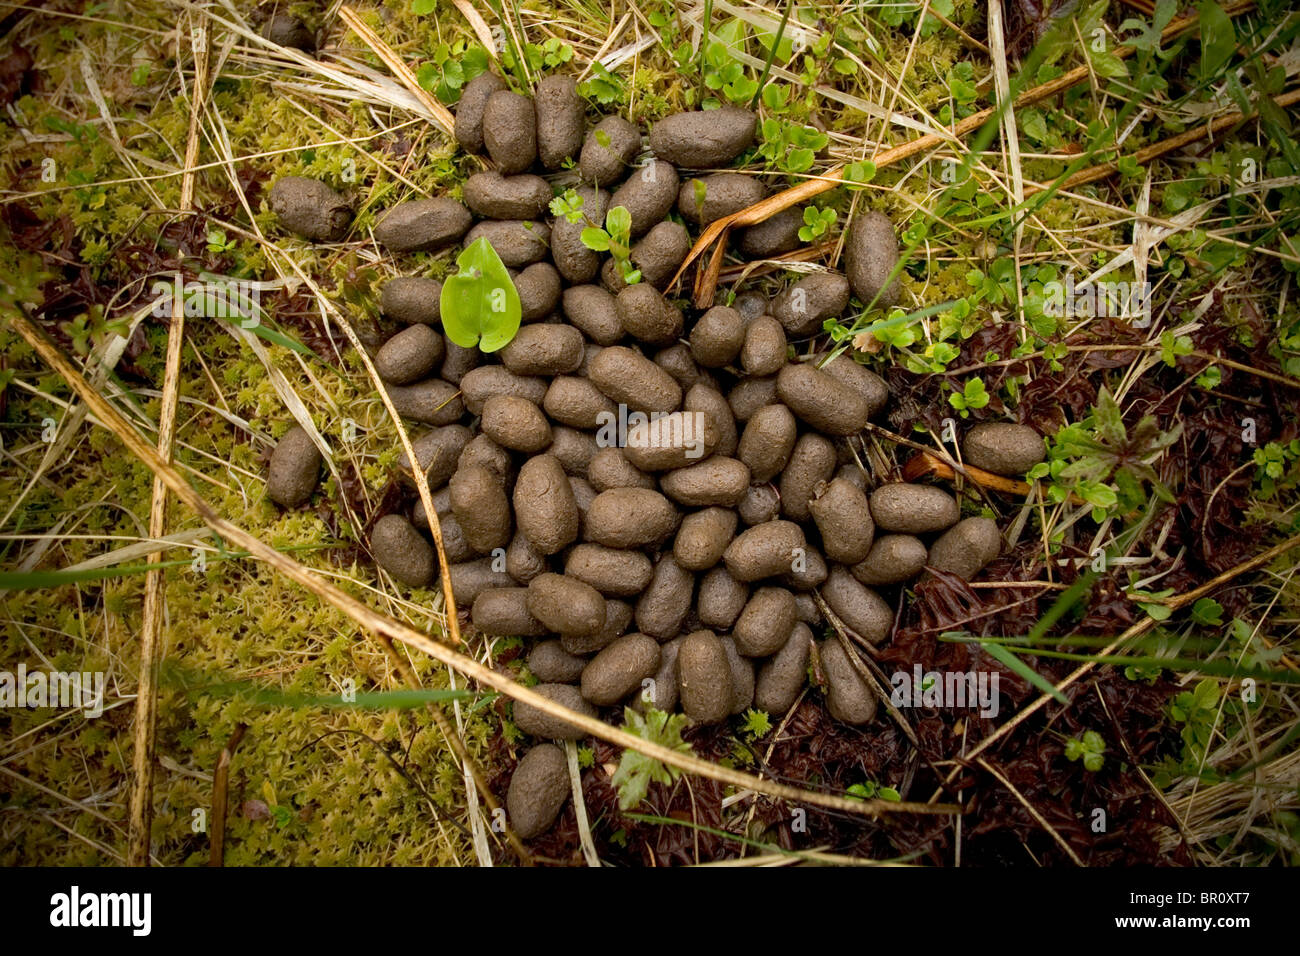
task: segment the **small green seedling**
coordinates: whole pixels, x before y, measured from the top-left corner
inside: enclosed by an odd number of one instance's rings
[[[679,776],[679,770],[627,748],[623,753],[618,767],[611,781],[618,788],[620,809],[626,810],[636,806],[644,800],[651,782],[670,784]],[[692,753],[691,745],[681,739],[681,731],[690,723],[684,714],[670,715],[650,707],[643,716],[629,707],[625,709],[624,730],[638,737],[684,754]]]
[[[455,344],[467,348],[477,346],[483,352],[497,352],[512,340],[520,327],[522,312],[519,295],[500,257],[485,238],[479,238],[463,251],[457,259],[459,271],[444,281],[440,302],[442,322],[447,335]]]
[[[819,209],[814,206],[804,207],[803,216],[804,225],[798,231],[799,238],[806,243],[812,242],[824,235],[837,219],[837,213],[833,208]]]
[[[562,218],[571,224],[577,224],[585,218],[584,210],[584,199],[573,189],[568,189],[565,193],[552,199],[549,205],[549,209],[556,218]]]
[[[1066,741],[1065,754],[1068,760],[1075,762],[1081,758],[1085,769],[1091,772],[1096,772],[1103,766],[1105,746],[1103,739],[1099,733],[1090,730],[1084,733],[1082,739],[1071,738]]]
[[[847,788],[846,795],[853,798],[866,800],[877,799],[895,802],[901,801],[901,796],[895,788],[880,785],[869,780],[863,783],[853,784]]]
[[[989,397],[982,379],[974,378],[967,381],[963,389],[959,391],[955,388],[949,396],[949,401],[953,408],[959,411],[962,418],[968,418],[970,409],[976,409],[986,407],[989,401]]]
[[[619,267],[625,282],[629,285],[638,283],[642,277],[640,271],[634,268],[630,261],[630,242],[631,214],[624,206],[615,206],[608,211],[603,229],[593,225],[583,228],[580,239],[587,248],[597,252],[609,252]]]

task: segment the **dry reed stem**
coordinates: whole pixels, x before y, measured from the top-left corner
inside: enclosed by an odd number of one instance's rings
[[[143,599],[140,662],[133,733],[132,784],[128,813],[127,865],[137,867],[149,866],[157,713],[157,667],[163,627],[165,575],[161,568],[151,568],[146,574]],[[175,296],[172,303],[157,442],[158,454],[169,466],[172,460],[185,328],[183,297]],[[199,146],[199,128],[208,79],[209,53],[206,26],[193,24],[189,33],[195,61],[195,73],[191,93],[190,118],[181,189],[180,208],[183,215],[193,212],[195,175]],[[168,491],[161,478],[154,476],[149,517],[149,537],[156,540],[167,535]],[[146,557],[147,565],[160,565],[164,554],[157,550]]]

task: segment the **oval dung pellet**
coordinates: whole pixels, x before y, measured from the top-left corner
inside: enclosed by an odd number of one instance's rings
[[[855,390],[824,371],[815,368],[808,364],[790,364],[783,367],[777,376],[776,391],[779,398],[801,419],[816,429],[828,435],[841,436],[852,435],[864,428],[870,418],[871,410],[866,400]]]
[[[711,631],[701,630],[689,634],[679,647],[678,656],[679,693],[682,709],[692,720],[705,724],[722,722],[730,715],[734,698],[731,666],[725,649],[719,638]]]
[[[586,732],[562,718],[552,716],[527,703],[516,701],[514,705],[514,722],[522,732],[538,738],[576,740],[586,736]],[[544,683],[533,686],[531,690],[554,702],[588,717],[597,717],[596,709],[582,697],[580,689],[576,685],[559,683]]]
[[[624,287],[618,294],[615,301],[617,315],[624,332],[636,339],[654,345],[669,345],[682,335],[683,327],[683,316],[681,310],[647,282]]]
[[[560,301],[563,282],[558,270],[549,262],[541,261],[530,264],[511,279],[520,298],[521,322],[532,323],[547,318],[553,314]],[[506,349],[502,349],[502,359],[504,362]]]
[[[475,628],[484,634],[496,636],[540,636],[547,633],[546,627],[528,612],[526,603],[527,589],[523,587],[487,589],[477,596],[472,606],[471,619]]]
[[[788,573],[798,553],[806,551],[807,543],[802,528],[793,521],[775,520],[753,526],[742,533],[729,545],[723,556],[727,569],[737,581],[749,582]]]
[[[464,415],[465,403],[456,386],[440,379],[431,378],[409,385],[385,384],[384,388],[398,413],[401,417],[432,425],[448,425],[454,423]]]
[[[529,174],[504,176],[498,171],[490,170],[473,174],[465,182],[463,189],[464,202],[475,215],[483,218],[505,220],[523,220],[540,218],[546,212],[552,197],[552,190],[544,178]]]
[[[573,372],[581,365],[584,354],[583,334],[573,326],[557,324],[534,324],[521,327],[514,338],[500,353],[502,362],[514,374],[522,376],[555,376]]]
[[[995,474],[1007,476],[1022,476],[1046,457],[1046,447],[1043,437],[1031,427],[1012,423],[982,423],[971,428],[962,439],[963,458],[967,464]]]
[[[756,483],[769,482],[786,467],[796,443],[797,433],[797,423],[793,414],[785,405],[778,403],[762,407],[751,416],[740,438],[736,456],[750,468],[752,481]]]
[[[700,462],[712,453],[717,443],[717,432],[706,413],[680,411],[666,414],[654,414],[650,416],[637,416],[637,421],[629,423],[624,451],[629,462],[642,472],[654,472],[685,468]]]
[[[709,309],[697,320],[690,334],[690,346],[693,357],[701,365],[711,368],[720,368],[732,362],[740,352],[747,335],[744,321],[734,308],[719,305]]]
[[[455,140],[468,153],[480,153],[484,150],[483,131],[483,118],[488,98],[495,92],[506,89],[505,81],[498,75],[486,70],[467,83],[456,106],[454,128]]]
[[[631,169],[626,180],[611,196],[610,208],[621,206],[627,209],[631,218],[631,236],[636,239],[664,220],[676,200],[679,184],[679,177],[673,165],[660,159],[655,159],[640,167]]]
[[[899,246],[893,225],[884,214],[873,211],[854,218],[848,229],[845,239],[845,267],[853,292],[864,306],[874,303],[874,307],[885,309],[895,304],[899,297],[899,276],[886,283],[900,256]]]
[[[427,376],[441,363],[443,356],[443,336],[429,326],[418,324],[410,326],[392,337],[379,349],[374,358],[375,369],[383,380],[396,384],[409,384]]]
[[[570,793],[570,784],[564,752],[553,744],[546,743],[533,747],[522,759],[512,775],[506,798],[507,821],[520,839],[529,840],[542,834],[552,826]]]
[[[548,421],[536,404],[516,396],[496,395],[488,399],[484,405],[481,422],[483,432],[504,448],[527,453],[539,452],[551,444],[553,435]]]
[[[278,218],[283,228],[314,242],[338,242],[345,237],[353,217],[352,208],[345,198],[324,183],[303,177],[289,176],[280,178],[272,187],[268,196],[268,205]]]
[[[767,376],[765,377],[746,377],[739,380],[728,393],[727,399],[736,421],[747,422],[758,409],[777,402],[777,376]]]
[[[539,554],[547,555],[555,554],[578,538],[579,530],[579,510],[569,481],[558,459],[551,455],[540,455],[530,458],[521,468],[513,490],[514,512],[520,531]]]
[[[562,634],[560,639],[565,650],[574,655],[589,654],[599,650],[627,631],[633,621],[633,607],[626,602],[618,599],[607,599],[605,603],[606,623],[602,629],[591,635]]]
[[[717,442],[713,452],[723,457],[735,457],[738,441],[736,422],[730,407],[722,393],[710,385],[700,383],[692,386],[687,390],[682,406],[685,411],[702,413],[708,416],[717,434]]]
[[[797,620],[796,608],[794,595],[787,589],[775,587],[762,587],[753,593],[735,624],[732,635],[740,654],[749,657],[765,657],[777,652],[787,639]]]
[[[595,542],[612,548],[633,548],[654,545],[666,539],[677,526],[678,514],[672,503],[660,493],[646,488],[614,488],[598,494],[589,509],[586,524],[587,535]]]
[[[585,699],[598,706],[613,705],[629,695],[640,686],[643,680],[653,676],[658,669],[660,661],[660,645],[651,637],[641,633],[631,633],[619,637],[603,649],[587,664],[581,675],[581,690]]]
[[[677,409],[682,399],[682,389],[663,369],[633,350],[622,346],[612,346],[602,350],[590,363],[589,378],[605,395],[635,411],[650,412],[669,412]]]
[[[512,524],[510,505],[501,481],[485,467],[478,465],[460,466],[449,482],[452,508],[471,546],[480,553],[487,554],[497,548],[504,548],[510,543]]]
[[[402,515],[390,514],[379,519],[371,530],[370,547],[376,562],[396,580],[411,587],[425,587],[432,581],[435,573],[436,560],[433,548],[423,536]]]
[[[543,401],[543,407],[550,418],[563,424],[582,429],[595,429],[601,424],[602,416],[617,417],[617,406],[601,392],[587,378],[570,375],[558,375],[551,380]]]
[[[662,492],[679,504],[689,507],[708,507],[712,506],[735,507],[744,496],[750,484],[750,469],[741,461],[715,455],[696,464],[668,472],[659,480]]]
[[[749,589],[747,585],[736,580],[724,565],[712,568],[700,581],[697,608],[701,623],[717,630],[727,630],[732,627],[745,607],[749,597]]]
[[[726,653],[731,673],[733,701],[730,713],[734,715],[741,714],[753,705],[755,689],[755,670],[753,661],[745,658],[738,652],[735,640],[729,636],[720,639]]]
[[[516,375],[502,365],[484,365],[471,370],[462,379],[460,385],[465,407],[474,415],[481,415],[487,399],[494,395],[514,395],[540,405],[544,399],[548,383],[541,377]]]
[[[609,204],[610,195],[607,191],[587,186],[580,186],[574,191],[582,201],[582,210],[584,217],[574,224],[563,217],[553,219],[551,238],[551,255],[556,268],[567,282],[577,284],[592,282],[599,273],[601,265],[601,255],[581,242],[581,233],[587,226],[586,218],[603,224]]]
[[[492,93],[486,100],[482,122],[483,141],[488,152],[502,174],[520,173],[528,169],[537,158],[537,135],[535,111],[531,98],[503,89]]]
[[[550,630],[559,634],[591,635],[600,631],[605,625],[605,599],[591,586],[575,579],[551,572],[545,572],[528,583],[527,605],[529,612]]]
[[[985,517],[971,517],[958,522],[931,545],[927,563],[932,568],[953,573],[966,580],[970,580],[1000,553],[1002,546],[1002,538],[995,522]]]
[[[565,574],[590,585],[606,596],[633,596],[641,594],[649,584],[653,575],[653,566],[649,557],[640,551],[612,548],[597,544],[585,542],[577,545],[568,553],[565,565]]]
[[[446,483],[457,468],[460,455],[472,440],[470,430],[462,425],[454,424],[434,429],[419,436],[412,441],[412,447],[415,452],[418,472],[425,476],[431,490],[436,490]],[[398,462],[400,468],[409,471],[410,467],[406,452],[401,452]]]
[[[650,582],[636,604],[635,617],[638,630],[662,642],[677,636],[690,609],[694,590],[694,575],[679,565],[671,553],[665,553],[657,562]]]
[[[808,433],[798,439],[787,464],[781,474],[779,484],[783,515],[797,521],[806,521],[810,516],[809,504],[818,486],[832,477],[836,466],[836,452],[832,442],[820,434]]]
[[[821,535],[824,555],[830,561],[850,565],[863,561],[870,551],[874,537],[874,527],[866,495],[855,485],[843,478],[835,478],[828,483],[817,487],[809,504],[809,509]]]
[[[805,684],[813,637],[807,624],[800,622],[795,624],[782,647],[761,666],[756,679],[754,701],[755,707],[772,715],[783,715],[793,706]]]
[[[860,725],[868,723],[875,717],[877,702],[875,694],[858,673],[836,638],[831,638],[821,643],[818,648],[819,655],[827,683],[826,699],[829,712],[834,719],[850,725]]]
[[[755,177],[738,173],[717,173],[700,178],[687,180],[680,186],[677,203],[678,210],[684,218],[698,225],[706,225],[724,217],[740,211],[761,201],[766,191],[761,181]]]
[[[798,232],[803,226],[803,206],[794,206],[778,212],[761,223],[739,230],[737,234],[736,247],[746,260],[769,259],[797,249],[802,243]]]
[[[641,149],[641,135],[636,126],[620,116],[608,116],[601,120],[588,134],[582,146],[579,161],[579,174],[583,180],[590,183],[607,184],[615,181]]]
[[[573,76],[554,74],[540,79],[535,88],[535,121],[537,154],[543,166],[550,171],[560,169],[566,161],[577,157],[582,146],[585,123],[585,105],[577,90],[576,81]]]
[[[673,554],[679,564],[689,571],[703,571],[713,567],[720,561],[723,553],[734,537],[737,524],[737,516],[734,510],[714,507],[692,513],[683,519],[674,541]]]
[[[375,225],[373,231],[376,241],[393,252],[435,251],[459,242],[473,223],[472,216],[464,206],[449,197],[437,197],[403,202],[391,208]]]
[[[868,554],[864,560],[852,566],[851,573],[862,583],[869,586],[885,586],[908,580],[920,573],[928,558],[927,547],[918,537],[904,534],[890,534],[876,537]]]
[[[772,484],[757,484],[750,487],[736,508],[742,521],[748,526],[756,525],[779,518],[780,512],[780,496],[778,491]]]
[[[607,446],[599,449],[593,457],[589,465],[588,478],[597,492],[602,492],[617,488],[642,488],[654,490],[657,486],[655,478],[639,470],[628,461],[623,449],[616,446]]]
[[[892,609],[878,594],[855,579],[846,567],[836,565],[831,568],[829,575],[820,592],[826,603],[845,624],[863,638],[872,643],[878,643],[888,635],[893,626],[894,613]]]
[[[534,220],[482,220],[464,235],[464,243],[467,247],[480,238],[486,238],[505,266],[516,269],[538,262],[548,254],[550,243],[550,229],[545,223]]]
[[[743,344],[740,353],[741,365],[747,375],[761,377],[777,374],[787,361],[787,342],[784,329],[776,319],[770,316],[761,316],[750,321],[745,329]]]
[[[822,334],[825,320],[841,316],[849,304],[850,292],[849,281],[843,276],[830,273],[814,273],[794,283],[773,300],[770,314],[781,323],[788,335],[799,338]]]
[[[649,144],[656,155],[678,166],[699,169],[721,167],[729,164],[754,142],[757,118],[753,112],[737,107],[727,106],[720,109],[676,113],[663,118],[650,129]]]
[[[442,283],[434,278],[413,277],[396,277],[385,282],[381,288],[380,309],[386,317],[410,325],[416,324],[437,325],[440,321],[440,306]]]
[[[869,499],[873,520],[879,530],[917,535],[946,530],[960,519],[960,508],[953,496],[937,487],[905,483],[890,483],[881,486],[871,493]]]
[[[451,588],[458,608],[470,609],[480,593],[488,589],[510,587],[517,583],[507,572],[497,570],[496,559],[488,557],[454,564],[449,567]]]
[[[308,433],[300,426],[295,425],[281,438],[271,456],[266,483],[266,494],[273,501],[285,508],[295,508],[308,501],[318,484],[323,458]]]
[[[562,643],[558,638],[537,643],[530,652],[527,659],[528,670],[540,681],[550,683],[573,683],[578,681],[588,661],[565,650]]]

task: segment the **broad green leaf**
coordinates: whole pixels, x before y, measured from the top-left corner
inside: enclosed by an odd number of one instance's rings
[[[630,212],[625,206],[615,206],[608,211],[606,218],[607,231],[611,237],[626,239],[630,234],[632,220]]]
[[[598,252],[608,251],[610,247],[610,238],[605,230],[595,227],[585,227],[580,234],[581,243],[589,249]]]
[[[522,311],[518,293],[501,259],[486,238],[478,238],[457,259],[459,271],[444,282],[440,303],[443,327],[453,342],[465,348],[477,346],[484,352],[495,352],[507,345],[515,336],[520,326]]]

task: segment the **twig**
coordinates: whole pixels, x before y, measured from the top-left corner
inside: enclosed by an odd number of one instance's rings
[[[235,751],[246,731],[246,725],[240,723],[236,727],[220,754],[213,776],[213,800],[211,810],[209,867],[223,867],[225,825],[227,813],[229,768]]]
[[[148,867],[152,816],[153,775],[155,758],[157,709],[157,668],[164,613],[165,574],[160,567],[147,571],[144,584],[139,675],[134,718],[132,767],[133,777],[128,816],[127,866]],[[165,463],[172,461],[186,313],[181,296],[175,296],[172,303],[158,433],[157,451]],[[199,127],[208,81],[208,45],[206,25],[192,25],[190,37],[195,64],[184,172],[181,185],[180,209],[184,215],[192,212],[199,144]],[[167,535],[168,491],[161,478],[153,477],[149,524],[149,538],[156,540]],[[160,565],[164,554],[156,550],[145,559],[148,565]]]
[[[1130,158],[1140,165],[1144,165],[1157,158],[1198,141],[1213,137],[1224,130],[1250,120],[1258,118],[1258,111],[1247,114],[1237,111],[1205,124],[1150,145],[1133,153]],[[1031,185],[1026,188],[1026,197],[1052,188],[1062,191],[1068,190],[1106,178],[1118,172],[1119,164],[1118,160],[1083,169],[1068,177],[1056,187],[1040,184]],[[1273,98],[1273,102],[1281,109],[1300,101],[1300,89]]]

